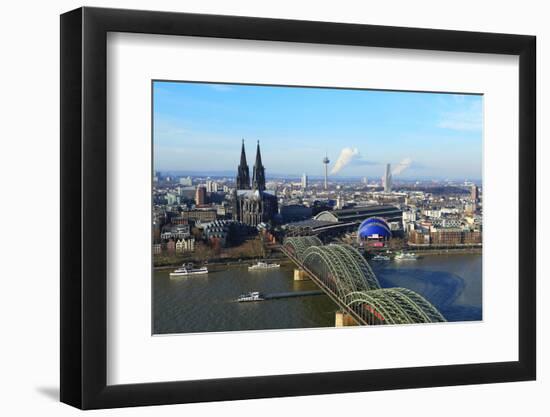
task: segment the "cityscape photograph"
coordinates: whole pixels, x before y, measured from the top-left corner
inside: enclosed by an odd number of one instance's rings
[[[153,161],[152,172],[152,334],[165,334],[461,322],[482,320],[483,95],[466,94],[168,81],[153,81],[152,120]]]

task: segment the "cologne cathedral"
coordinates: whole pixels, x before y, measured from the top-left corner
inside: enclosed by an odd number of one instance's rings
[[[259,142],[258,140],[255,163],[253,169],[252,181],[250,181],[250,176],[243,140],[241,152],[240,163],[237,170],[236,184],[236,188],[233,192],[233,219],[251,226],[256,226],[262,223],[270,223],[273,219],[277,212],[277,199],[274,194],[266,190],[265,169],[262,163]]]

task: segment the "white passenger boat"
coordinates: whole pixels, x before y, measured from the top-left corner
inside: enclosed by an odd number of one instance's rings
[[[270,264],[263,262],[259,262],[255,265],[249,266],[248,269],[249,271],[258,270],[262,270],[275,269],[280,267],[280,264]]]
[[[418,256],[414,253],[407,253],[401,252],[396,255],[395,258],[396,261],[413,261],[418,259]]]
[[[194,268],[193,264],[189,263],[190,264],[184,264],[179,268],[170,273],[170,277],[177,277],[195,275],[201,275],[208,274],[208,270],[207,267],[195,268]]]
[[[371,259],[374,261],[389,261],[390,259],[390,257],[388,256],[377,254]]]
[[[246,302],[261,301],[265,300],[261,292],[256,291],[254,292],[250,292],[242,294],[238,297],[237,301],[240,302]]]

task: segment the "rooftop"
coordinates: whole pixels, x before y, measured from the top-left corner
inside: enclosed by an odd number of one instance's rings
[[[324,211],[315,216],[314,219],[332,222],[339,222],[360,221],[370,217],[378,216],[383,217],[397,217],[402,215],[402,210],[396,206],[390,205],[372,205],[374,206],[355,207],[348,209],[344,209],[328,211]]]

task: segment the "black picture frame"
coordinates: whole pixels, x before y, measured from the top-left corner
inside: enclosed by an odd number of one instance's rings
[[[536,133],[536,38],[531,36],[334,23],[226,16],[95,8],[84,7],[61,15],[61,307],[61,401],[82,409],[88,409],[290,396],[534,380],[536,376]],[[264,376],[107,386],[106,299],[107,180],[106,41],[108,32],[120,32],[328,44],[517,55],[519,59],[519,214],[522,230],[529,229],[529,234],[523,233],[519,247],[519,361],[506,362]]]

